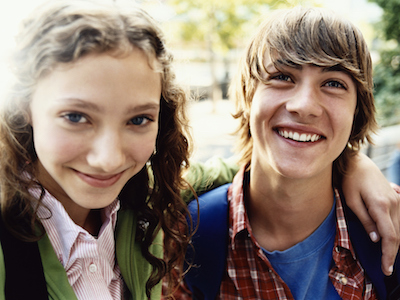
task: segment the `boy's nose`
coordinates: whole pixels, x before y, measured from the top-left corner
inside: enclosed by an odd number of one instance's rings
[[[313,117],[317,117],[321,115],[323,110],[320,104],[319,95],[318,91],[313,87],[307,84],[298,88],[296,93],[293,94],[291,98],[286,105],[286,109],[290,112],[298,115],[299,117],[304,118]]]

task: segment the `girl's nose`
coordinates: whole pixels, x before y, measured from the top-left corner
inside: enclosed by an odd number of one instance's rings
[[[88,163],[91,167],[99,169],[107,173],[111,173],[120,172],[125,162],[126,157],[125,156],[124,149],[123,140],[120,135],[116,132],[112,131],[104,131],[106,132],[99,133],[93,141],[91,147],[91,149],[87,156]]]

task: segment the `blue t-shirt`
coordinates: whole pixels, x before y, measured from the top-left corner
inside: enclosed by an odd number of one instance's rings
[[[336,232],[336,212],[335,202],[328,216],[324,221],[307,239],[284,251],[275,251],[271,252],[264,250],[265,254],[271,263],[273,267],[290,289],[295,300],[319,299],[330,300],[340,298],[329,277],[329,272],[333,264],[332,251],[333,251]]]

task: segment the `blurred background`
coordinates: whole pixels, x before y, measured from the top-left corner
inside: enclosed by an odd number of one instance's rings
[[[370,145],[363,150],[375,161],[384,173],[389,177],[388,167],[391,165],[400,145],[400,2],[395,0],[227,0],[136,0],[135,2],[144,7],[161,25],[165,33],[169,47],[175,55],[175,67],[178,81],[188,89],[196,100],[191,101],[189,114],[195,143],[194,158],[203,161],[213,156],[230,157],[233,153],[234,138],[231,134],[236,129],[236,124],[231,115],[234,110],[233,104],[227,99],[227,89],[230,79],[234,76],[237,62],[245,44],[254,30],[260,22],[260,16],[274,9],[290,7],[297,5],[326,7],[349,19],[360,28],[369,45],[372,55],[374,67],[375,95],[379,123],[381,128],[375,137],[375,146]],[[21,20],[31,11],[45,0],[16,0],[10,1],[0,0],[0,28],[1,40],[0,55],[0,97],[4,96],[10,76],[7,67],[14,43],[14,38]],[[397,179],[389,178],[392,182]]]

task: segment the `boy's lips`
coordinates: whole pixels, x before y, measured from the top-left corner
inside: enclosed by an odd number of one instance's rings
[[[289,126],[285,125],[281,125],[273,128],[276,133],[283,138],[297,142],[308,143],[314,143],[326,138],[321,131],[315,128],[311,128],[307,126],[297,125],[296,126],[290,125]]]
[[[315,142],[323,138],[321,135],[313,133],[302,133],[290,130],[277,130],[278,134],[283,137],[286,138],[296,141],[301,142]]]

